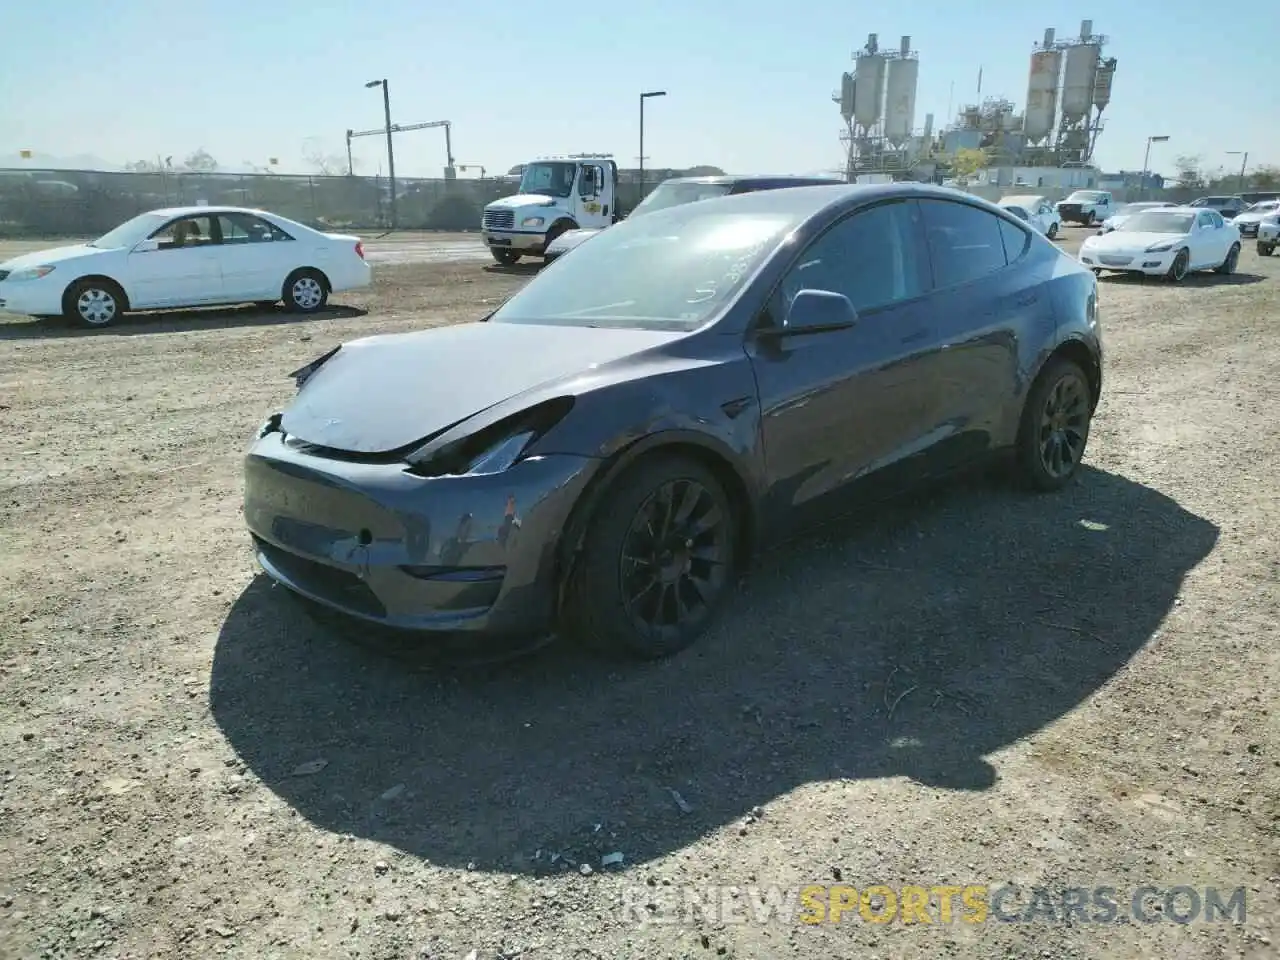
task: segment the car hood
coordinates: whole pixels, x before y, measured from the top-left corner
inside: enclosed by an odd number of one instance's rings
[[[83,244],[76,244],[33,252],[16,257],[0,264],[0,269],[12,272],[21,269],[63,262],[87,256],[99,255],[108,251]]]
[[[1091,249],[1103,252],[1142,251],[1153,245],[1185,240],[1185,234],[1171,234],[1151,232],[1136,232],[1114,231],[1101,236],[1095,236],[1086,241]]]
[[[496,200],[487,205],[486,209],[517,209],[529,206],[542,206],[556,203],[558,199],[548,195],[530,194],[518,194]]]
[[[1260,222],[1266,217],[1275,212],[1273,211],[1265,211],[1267,212],[1249,213],[1242,213],[1231,219],[1230,222],[1237,223],[1251,223]]]
[[[678,340],[687,334],[626,329],[477,322],[409,333],[368,337],[344,344],[308,378],[280,422],[284,432],[307,443],[352,453],[385,454],[409,447],[495,405],[528,391],[562,380],[566,382],[587,371]]]
[[[600,232],[600,229],[578,229],[567,231],[559,235],[550,245],[548,249],[555,252],[566,251],[574,248]]]

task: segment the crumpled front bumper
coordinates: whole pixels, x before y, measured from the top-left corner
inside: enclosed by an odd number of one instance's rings
[[[277,432],[258,439],[245,458],[244,514],[258,562],[271,578],[297,593],[356,618],[398,628],[423,631],[474,632],[506,636],[537,633],[549,627],[556,603],[555,562],[559,540],[573,507],[599,461],[590,458],[559,455],[524,460],[503,473],[486,476],[423,478],[409,473],[403,464],[365,463],[337,460],[292,449]]]

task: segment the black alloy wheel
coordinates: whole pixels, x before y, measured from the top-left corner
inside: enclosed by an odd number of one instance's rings
[[[692,644],[712,624],[733,582],[738,532],[733,505],[716,477],[701,464],[682,458],[659,456],[642,461],[619,480],[596,512],[570,577],[563,614],[570,632],[592,645],[642,659],[656,659],[674,654]]]
[[[1093,410],[1091,387],[1086,376],[1077,364],[1063,357],[1050,362],[1032,389],[1024,409],[1017,450],[1018,465],[1022,479],[1033,489],[1043,491],[1056,490],[1066,485],[1078,472],[1088,441]]]
[[[1177,253],[1169,270],[1166,274],[1166,279],[1170,282],[1177,283],[1182,281],[1187,275],[1189,263],[1189,253],[1186,249],[1182,249]]]
[[[1241,248],[1239,244],[1233,244],[1228,254],[1223,263],[1216,268],[1215,272],[1222,275],[1229,275],[1235,272],[1238,265],[1239,257]]]

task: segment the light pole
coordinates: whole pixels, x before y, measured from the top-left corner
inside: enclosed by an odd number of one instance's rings
[[[1163,143],[1169,141],[1170,136],[1166,135],[1160,136],[1148,136],[1147,141],[1141,180],[1141,185],[1142,195],[1145,200],[1148,194],[1149,157],[1152,143]]]
[[[1243,193],[1245,188],[1245,175],[1248,157],[1248,151],[1226,151],[1226,155],[1242,155],[1242,159],[1239,177],[1240,181],[1240,192]]]
[[[640,93],[639,103],[639,201],[643,201],[645,184],[644,175],[644,123],[645,103],[647,99],[666,96],[666,91],[650,91]]]
[[[389,172],[390,194],[390,223],[392,230],[397,228],[396,185],[393,144],[393,136],[389,98],[389,85],[386,78],[367,82],[364,86],[371,88],[381,86],[383,93]]]

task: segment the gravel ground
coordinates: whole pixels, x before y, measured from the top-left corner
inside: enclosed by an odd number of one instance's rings
[[[291,393],[286,373],[347,338],[475,318],[530,275],[469,263],[384,267],[372,288],[311,321],[241,309],[141,317],[115,330],[88,333],[25,322],[0,323],[0,685],[0,957],[488,958],[871,957],[1203,958],[1276,956],[1280,857],[1280,728],[1276,714],[1280,353],[1280,257],[1262,261],[1248,248],[1235,278],[1197,276],[1180,287],[1108,279],[1101,288],[1107,350],[1104,396],[1083,477],[1060,495],[1030,498],[983,479],[959,483],[771,552],[751,575],[726,621],[691,652],[659,665],[605,665],[558,645],[522,662],[480,669],[407,668],[317,625],[254,571],[240,516],[240,460],[252,429]],[[796,889],[809,884],[1008,885],[1030,888],[1117,887],[1123,918],[1135,887],[1246,888],[1247,920],[1232,922],[997,922],[870,923],[854,912],[822,925],[671,906],[674,897],[724,887]],[[623,901],[655,919],[641,925]]]

